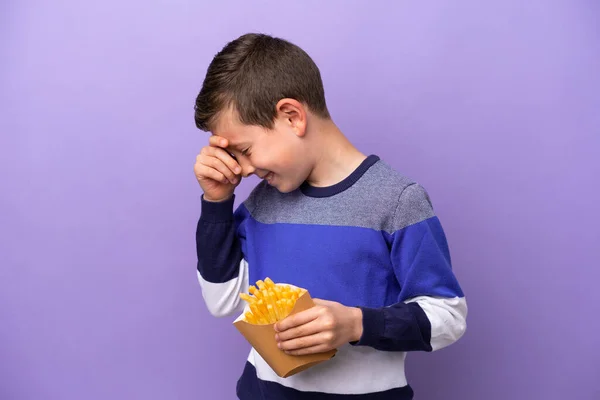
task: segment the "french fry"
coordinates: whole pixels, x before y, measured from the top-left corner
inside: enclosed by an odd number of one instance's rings
[[[276,295],[278,300],[283,299],[285,295],[285,293],[281,286],[275,286],[274,289]]]
[[[249,323],[253,324],[257,324],[257,321],[255,316],[250,312],[246,312],[245,314],[245,318]]]
[[[262,297],[260,290],[259,290],[254,286],[250,286],[249,289],[249,293],[256,297],[257,299]]]
[[[274,323],[276,320],[277,322],[277,316],[276,316],[274,308],[272,304],[268,304],[267,307],[268,312],[269,316],[269,323]]]
[[[251,285],[248,290],[249,294],[241,293],[240,298],[248,303],[249,311],[245,312],[244,317],[247,322],[253,324],[271,324],[286,318],[291,312],[298,298],[306,292],[306,289],[294,288],[287,284],[277,284],[268,277],[263,280],[258,280],[255,286]]]
[[[268,293],[269,300],[269,304],[273,306],[273,308],[275,316],[275,320],[274,322],[280,319],[278,307],[277,306],[275,293],[273,290],[269,290]]]
[[[269,289],[271,289],[275,287],[275,285],[273,281],[268,277],[264,279],[265,286]]]
[[[252,303],[254,304],[250,304],[250,309],[253,315],[254,315],[258,318],[256,319],[265,319],[266,317],[262,311],[259,308],[257,303]]]
[[[262,299],[257,302],[257,306],[256,304],[258,310],[262,316],[262,319],[266,321],[266,324],[268,324],[270,319],[270,317],[265,303],[263,299]]]
[[[240,296],[242,299],[250,304],[256,302],[256,298],[253,297],[248,295],[249,294],[241,293]]]

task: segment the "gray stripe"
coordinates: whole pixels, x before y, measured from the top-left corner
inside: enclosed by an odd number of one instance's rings
[[[259,183],[244,204],[256,221],[266,224],[283,223],[363,227],[390,233],[433,216],[434,214],[427,193],[420,185],[401,175],[382,161],[378,161],[351,187],[344,191],[331,197],[317,198],[306,196],[299,189],[285,195],[264,182]]]

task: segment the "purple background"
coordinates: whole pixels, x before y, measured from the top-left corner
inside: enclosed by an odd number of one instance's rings
[[[206,311],[196,279],[194,238],[200,192],[192,171],[195,156],[208,137],[193,126],[193,103],[209,61],[226,42],[248,31],[261,31],[288,38],[308,50],[322,70],[330,109],[338,125],[363,152],[377,154],[428,189],[447,232],[457,273],[470,305],[468,332],[458,344],[434,354],[410,354],[407,372],[420,400],[600,399],[598,256],[600,120],[600,5],[594,1],[504,1],[370,2],[333,1],[273,2],[122,1],[86,2],[72,0],[54,2],[3,1],[0,7],[0,169],[0,399],[6,400],[187,399],[230,399],[249,347],[227,319],[213,319]],[[257,180],[251,179],[239,188],[238,199],[244,198]]]

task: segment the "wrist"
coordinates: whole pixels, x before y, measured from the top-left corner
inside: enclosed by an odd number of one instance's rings
[[[227,199],[218,202],[209,200],[202,196],[201,207],[201,211],[200,220],[206,222],[229,222],[233,220],[234,210],[233,212],[234,202],[235,196],[232,196]]]
[[[231,198],[233,194],[227,196],[222,198],[212,198],[204,193],[203,196],[202,196],[205,201],[213,203],[219,203],[224,202],[230,199],[232,199]]]
[[[351,313],[351,317],[352,325],[350,342],[358,342],[361,338],[363,334],[363,317],[362,310],[357,307],[351,307],[350,309]]]

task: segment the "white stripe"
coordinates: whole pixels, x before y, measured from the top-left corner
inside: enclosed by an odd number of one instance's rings
[[[244,308],[244,304],[239,297],[240,292],[247,292],[249,287],[248,268],[248,264],[246,260],[242,259],[237,277],[226,282],[220,283],[214,283],[204,280],[198,271],[198,278],[202,291],[202,295],[209,311],[214,317],[223,317],[242,312]]]
[[[465,298],[461,297],[447,298],[420,296],[407,300],[407,302],[417,302],[425,312],[431,324],[431,339],[430,343],[434,351],[447,346],[455,342],[463,336],[466,330],[466,319],[468,310]]]
[[[280,378],[254,349],[252,349],[247,360],[255,366],[258,378],[262,380],[276,382],[284,386],[289,387],[302,391],[313,391],[337,394],[361,394],[386,390],[406,386],[407,382],[404,372],[404,364],[406,353],[381,351],[365,346],[352,346],[348,344],[339,348],[335,356],[331,359],[287,378]]]

